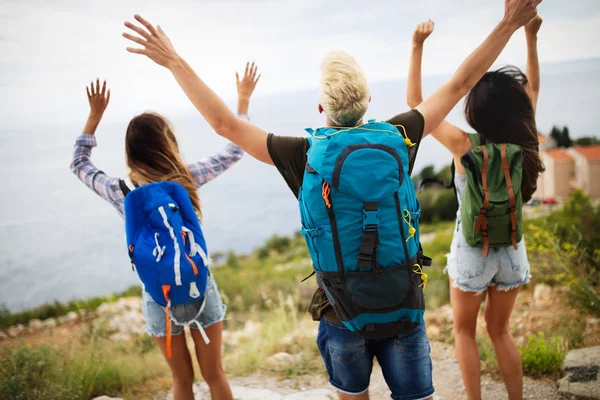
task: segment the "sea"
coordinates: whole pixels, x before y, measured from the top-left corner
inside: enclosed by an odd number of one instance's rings
[[[63,126],[46,126],[42,129],[4,128],[0,120],[0,175],[3,181],[0,203],[0,304],[15,312],[50,302],[97,296],[120,291],[140,281],[128,262],[123,221],[112,207],[84,186],[69,170],[72,147],[79,130],[65,131]],[[203,226],[210,251],[246,253],[261,245],[272,235],[291,235],[300,228],[297,201],[275,168],[245,156],[235,166],[200,189],[204,218]],[[600,136],[600,59],[543,65],[537,121],[539,131],[547,134],[553,125],[568,126],[572,137]],[[317,111],[317,92],[315,88],[293,93],[281,93],[253,99],[250,112],[253,123],[279,135],[305,136],[305,127],[318,127],[325,123]],[[223,149],[227,142],[215,134],[191,106],[189,112],[171,118],[185,159],[190,162]],[[100,144],[94,151],[92,161],[109,175],[123,177],[126,173],[124,158],[124,135],[127,122],[100,124],[97,134]],[[408,109],[405,103],[406,79],[371,83],[372,101],[366,118],[386,119]],[[450,162],[450,155],[432,136],[422,142],[414,171],[431,164],[439,168]],[[427,95],[447,80],[449,76],[424,77],[424,91]],[[450,113],[449,120],[467,130],[461,104]]]

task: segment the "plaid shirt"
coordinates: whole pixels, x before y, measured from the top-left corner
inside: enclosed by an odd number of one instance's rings
[[[90,134],[82,134],[76,140],[70,169],[84,184],[115,207],[121,217],[124,218],[124,195],[120,187],[118,178],[108,176],[91,162],[91,149],[97,145],[95,136]],[[232,143],[228,143],[224,150],[211,156],[205,157],[195,163],[188,165],[197,186],[201,186],[218,176],[243,157],[243,149]],[[238,117],[250,121],[247,115],[238,113]]]

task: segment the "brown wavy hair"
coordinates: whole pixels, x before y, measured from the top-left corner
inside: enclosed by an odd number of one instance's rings
[[[470,126],[490,142],[499,143],[512,143],[521,146],[524,152],[523,167],[522,194],[524,203],[529,201],[537,189],[537,178],[545,169],[539,153],[539,142],[533,106],[527,91],[528,82],[525,74],[515,66],[508,66],[495,71],[487,72],[469,93],[465,101],[465,111],[466,119]]]
[[[162,181],[170,181],[179,183],[187,190],[194,208],[200,219],[202,215],[198,191],[191,172],[181,156],[176,138],[167,120],[158,114],[152,113],[143,113],[133,118],[128,125],[126,135],[126,154],[127,164],[130,169],[129,178],[135,186]]]

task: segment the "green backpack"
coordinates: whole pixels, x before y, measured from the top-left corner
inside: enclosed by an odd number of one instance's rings
[[[522,239],[522,194],[521,189],[523,152],[520,146],[508,143],[487,143],[481,135],[469,135],[473,148],[460,158],[466,174],[467,182],[461,201],[461,221],[463,234],[467,243],[473,247],[483,247],[483,257],[488,255],[489,247],[503,247],[511,245],[517,250],[517,243]]]

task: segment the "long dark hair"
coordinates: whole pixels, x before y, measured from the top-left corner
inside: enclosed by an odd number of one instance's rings
[[[515,66],[507,66],[495,71],[487,72],[468,94],[465,103],[465,111],[466,119],[470,126],[489,141],[496,143],[511,143],[521,146],[524,152],[523,167],[522,194],[524,203],[529,201],[537,188],[537,180],[539,173],[543,172],[545,168],[539,154],[539,142],[533,106],[527,91],[528,82],[524,73]]]
[[[185,187],[189,195],[194,208],[200,219],[201,215],[200,201],[196,186],[191,172],[181,156],[176,138],[168,122],[162,116],[152,113],[143,113],[133,118],[129,123],[126,134],[126,152],[127,164],[130,169],[129,177],[134,184],[139,185],[161,181],[174,181]]]

